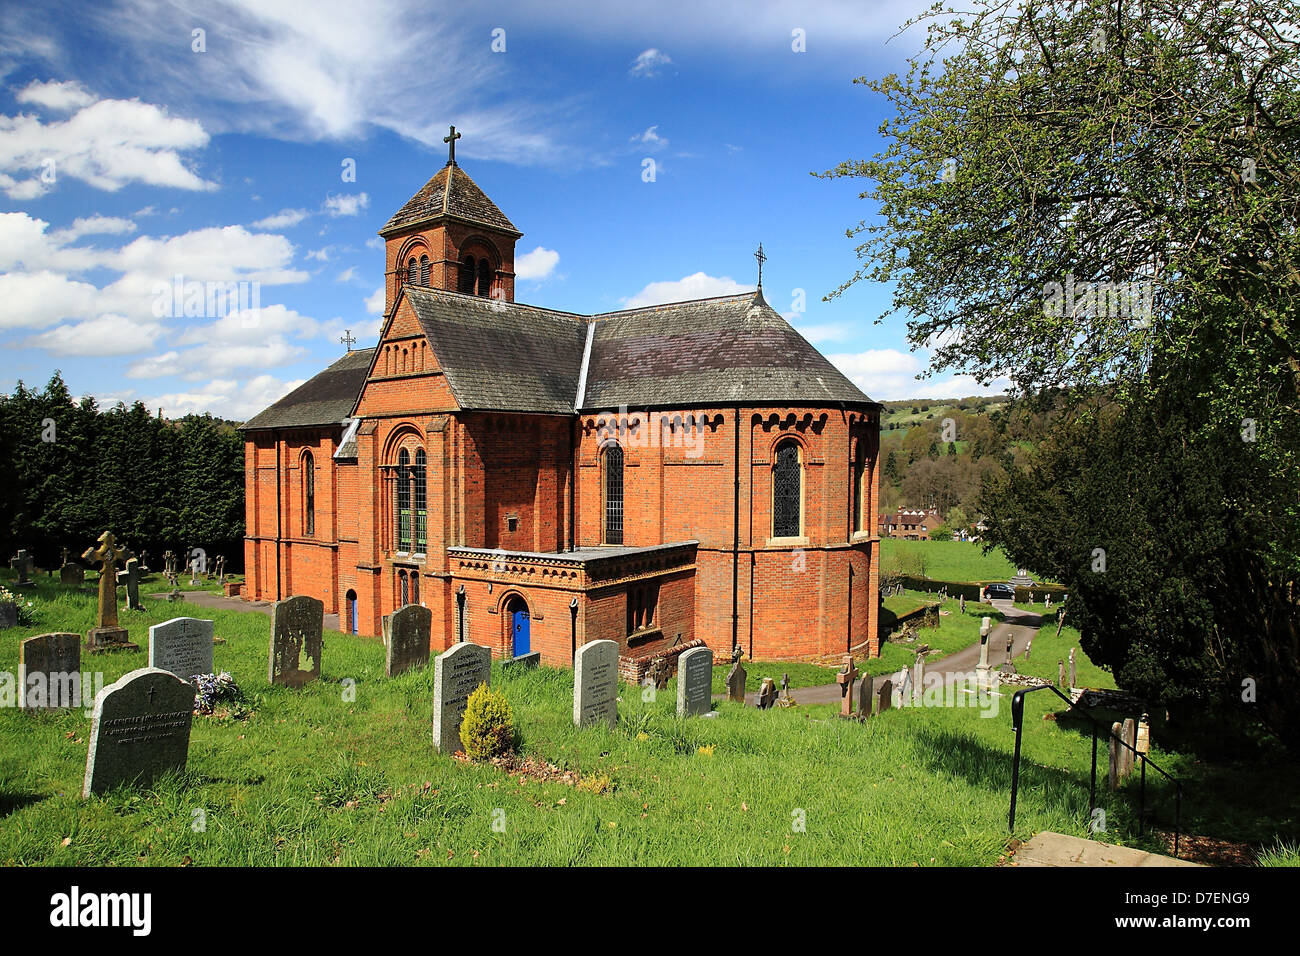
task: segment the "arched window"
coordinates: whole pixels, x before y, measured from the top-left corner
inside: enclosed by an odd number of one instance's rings
[[[609,444],[604,451],[604,544],[623,544],[624,493],[624,451],[618,444]]]
[[[427,519],[426,486],[427,468],[426,455],[424,449],[417,449],[413,473],[414,533],[415,552],[424,553],[427,546]]]
[[[311,451],[305,451],[302,460],[302,482],[304,529],[304,536],[314,536],[314,516],[315,506],[314,483],[314,459]]]
[[[399,454],[396,481],[396,509],[397,551],[410,552],[412,539],[410,469],[410,457],[407,449],[402,449]]]
[[[430,261],[427,255],[420,258],[420,284],[427,287],[430,283]]]
[[[408,575],[406,570],[399,570],[398,575],[399,590],[397,606],[402,607],[410,603],[409,584]]]
[[[410,603],[415,604],[420,604],[420,577],[418,571],[412,570],[409,575],[410,585]]]
[[[485,258],[479,260],[478,267],[478,274],[477,295],[486,297],[490,295],[493,269],[487,259]]]
[[[413,285],[417,284],[418,277],[417,264],[417,260],[413,257],[409,260],[407,274],[407,281]]]
[[[802,473],[801,450],[797,441],[787,440],[780,443],[775,450],[775,459],[772,470],[772,493],[773,537],[780,538],[801,536]]]
[[[854,533],[861,532],[867,526],[864,517],[864,512],[869,506],[869,489],[867,485],[865,442],[859,438],[856,450],[853,467],[852,528]]]
[[[461,266],[458,285],[458,291],[467,294],[473,294],[475,290],[476,274],[476,259],[472,256],[467,256]]]

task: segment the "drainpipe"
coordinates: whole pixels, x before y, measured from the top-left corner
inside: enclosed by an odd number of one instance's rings
[[[732,613],[732,652],[738,645],[738,574],[739,528],[740,467],[739,448],[739,424],[740,406],[734,407],[734,446],[733,450],[734,474],[733,509],[733,550]]]
[[[576,660],[576,652],[577,648],[576,633],[576,624],[579,604],[577,596],[570,601],[569,607],[571,614],[571,666]]]
[[[276,440],[276,453],[277,459],[276,480],[277,525],[276,546],[276,600],[282,600],[281,558],[282,520],[282,499],[281,450],[282,442],[277,435]]]

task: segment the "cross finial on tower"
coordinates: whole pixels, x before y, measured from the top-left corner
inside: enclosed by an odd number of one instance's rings
[[[350,329],[345,329],[345,335],[340,338],[341,344],[345,344],[349,353],[352,351],[352,346],[358,340],[350,334]]]
[[[760,293],[762,288],[762,267],[767,258],[763,252],[761,241],[754,256],[758,262],[758,282],[757,286]]]
[[[456,166],[455,151],[455,140],[462,138],[462,134],[458,133],[453,124],[450,128],[449,136],[444,137],[444,142],[449,144],[449,154],[448,165]]]

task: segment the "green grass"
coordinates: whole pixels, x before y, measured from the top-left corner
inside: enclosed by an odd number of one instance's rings
[[[896,563],[905,573],[919,573],[917,563],[924,560],[924,576],[936,581],[979,582],[1005,581],[1015,575],[1017,569],[999,548],[986,555],[981,542],[939,541],[915,541],[898,538],[881,538],[881,567],[889,567]]]
[[[741,662],[746,672],[747,687],[752,692],[761,686],[762,680],[770,677],[780,686],[782,676],[788,674],[791,688],[815,686],[833,683],[836,669],[809,663],[793,662],[750,661],[746,660]],[[726,677],[733,665],[726,663],[714,666],[712,685],[714,694],[723,694],[727,692]]]
[[[259,865],[939,865],[992,865],[1005,849],[1011,740],[1008,696],[991,719],[965,708],[896,709],[862,724],[836,719],[831,705],[764,711],[721,702],[714,718],[676,718],[674,684],[646,702],[639,687],[622,688],[619,729],[573,727],[570,671],[493,668],[493,685],[504,691],[514,712],[524,752],[614,783],[607,794],[527,780],[437,754],[431,746],[432,668],[385,680],[380,642],[338,633],[326,634],[322,678],[295,692],[265,683],[269,616],[153,601],[146,612],[122,612],[140,652],[84,658],[83,667],[104,667],[106,682],[145,664],[148,625],[181,614],[210,617],[227,643],[216,648],[216,667],[232,672],[257,706],[247,722],[195,718],[187,770],[146,788],[80,800],[90,721],[81,710],[34,715],[0,707],[0,865]],[[1041,718],[1056,706],[1044,692],[1028,699],[1016,837],[1048,829],[1087,837],[1089,749],[1079,733]],[[1282,824],[1298,781],[1294,766],[1281,765],[1266,788],[1262,771],[1238,768],[1222,777],[1254,833],[1264,822],[1292,841]],[[57,588],[43,583],[37,592],[39,625],[0,632],[0,671],[15,672],[19,639],[50,630],[84,631],[92,625],[92,594],[53,595]],[[1104,796],[1111,842],[1161,848],[1136,834],[1135,784]],[[1208,816],[1188,802],[1185,817],[1205,831],[1228,836],[1241,821]],[[752,676],[769,666],[790,671],[792,680],[825,682],[805,665],[745,663]],[[1036,641],[1035,662],[1055,669],[1055,651]],[[355,680],[355,701],[345,699],[343,679]],[[1168,800],[1159,782],[1151,797]],[[1160,755],[1178,766],[1181,755]]]

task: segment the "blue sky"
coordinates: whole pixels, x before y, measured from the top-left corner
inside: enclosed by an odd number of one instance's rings
[[[768,300],[873,398],[942,397],[997,391],[946,373],[917,382],[929,353],[909,351],[902,318],[872,324],[888,303],[888,289],[860,284],[833,302],[822,302],[859,264],[847,228],[873,213],[860,180],[821,180],[809,174],[876,152],[885,103],[852,78],[899,71],[922,39],[918,29],[886,42],[926,0],[859,2],[573,5],[551,2],[492,4],[244,0],[186,5],[129,0],[118,3],[9,7],[0,16],[0,388],[42,383],[59,367],[75,394],[94,394],[103,405],[139,399],[171,416],[199,410],[242,421],[341,355],[345,327],[368,346],[377,336],[384,260],[376,231],[447,159],[442,138],[455,123],[459,163],[525,234],[516,250],[517,300],[582,313],[753,288],[757,243],[765,249],[764,290]],[[258,283],[259,313],[185,316],[159,307],[159,288],[183,281]],[[647,158],[655,162],[653,182],[642,176]]]

